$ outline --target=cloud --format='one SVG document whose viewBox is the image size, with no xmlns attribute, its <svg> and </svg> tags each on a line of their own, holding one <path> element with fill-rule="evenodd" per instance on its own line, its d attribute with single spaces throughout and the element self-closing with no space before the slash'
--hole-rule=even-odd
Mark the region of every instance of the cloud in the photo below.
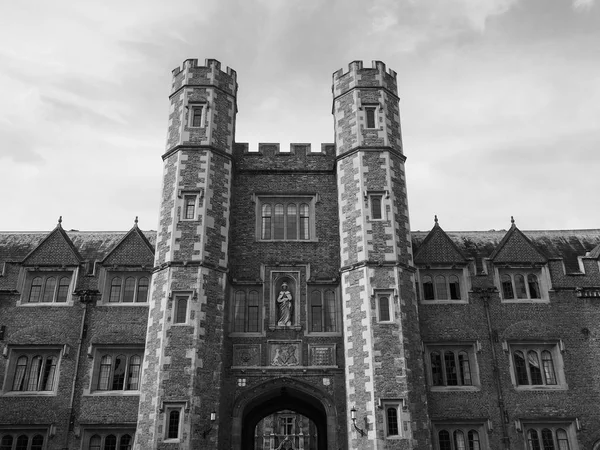
<svg viewBox="0 0 600 450">
<path fill-rule="evenodd" d="M 595 0 L 573 0 L 573 9 L 579 12 L 583 12 L 588 11 L 594 6 Z"/>
</svg>

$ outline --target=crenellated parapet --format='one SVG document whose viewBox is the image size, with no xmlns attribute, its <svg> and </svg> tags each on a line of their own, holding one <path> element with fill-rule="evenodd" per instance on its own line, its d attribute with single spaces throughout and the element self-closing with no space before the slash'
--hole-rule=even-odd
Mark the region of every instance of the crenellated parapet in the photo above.
<svg viewBox="0 0 600 450">
<path fill-rule="evenodd" d="M 312 151 L 311 144 L 307 143 L 291 143 L 288 151 L 283 151 L 280 143 L 258 143 L 258 151 L 251 151 L 248 143 L 236 143 L 234 147 L 234 158 L 237 170 L 263 170 L 314 171 L 333 170 L 335 162 L 335 144 L 327 143 L 321 144 L 320 151 Z"/>
<path fill-rule="evenodd" d="M 397 95 L 397 75 L 395 71 L 391 69 L 387 70 L 385 64 L 380 61 L 372 61 L 372 68 L 363 68 L 363 61 L 352 61 L 348 67 L 348 71 L 344 73 L 343 68 L 333 73 L 333 84 L 332 89 L 334 98 L 354 88 L 358 87 L 362 88 L 375 87 L 386 89 L 392 94 Z"/>
<path fill-rule="evenodd" d="M 221 70 L 221 63 L 215 59 L 205 59 L 205 66 L 198 66 L 198 59 L 187 59 L 182 66 L 175 68 L 172 72 L 173 77 L 171 95 L 185 85 L 196 86 L 215 86 L 235 96 L 237 92 L 237 72 L 229 67 L 224 71 Z"/>
</svg>

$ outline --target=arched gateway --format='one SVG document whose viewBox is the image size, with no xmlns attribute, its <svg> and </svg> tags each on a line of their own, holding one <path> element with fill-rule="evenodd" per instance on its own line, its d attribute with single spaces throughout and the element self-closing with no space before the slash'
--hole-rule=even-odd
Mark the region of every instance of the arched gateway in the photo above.
<svg viewBox="0 0 600 450">
<path fill-rule="evenodd" d="M 271 380 L 260 385 L 237 398 L 234 406 L 232 426 L 232 450 L 255 450 L 254 439 L 254 431 L 257 424 L 265 417 L 276 412 L 284 410 L 290 410 L 304 416 L 313 422 L 317 430 L 317 450 L 325 450 L 331 448 L 337 448 L 337 417 L 333 401 L 327 393 L 319 389 L 297 380 L 285 377 Z"/>
</svg>

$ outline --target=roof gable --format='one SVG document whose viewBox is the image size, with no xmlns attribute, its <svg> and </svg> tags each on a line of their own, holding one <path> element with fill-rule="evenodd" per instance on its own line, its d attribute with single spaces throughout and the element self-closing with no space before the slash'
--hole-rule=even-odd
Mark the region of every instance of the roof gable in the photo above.
<svg viewBox="0 0 600 450">
<path fill-rule="evenodd" d="M 22 265 L 66 266 L 79 265 L 82 261 L 81 257 L 70 238 L 62 228 L 60 218 L 57 227 L 51 232 L 22 260 Z"/>
<path fill-rule="evenodd" d="M 152 266 L 154 261 L 154 248 L 137 225 L 137 218 L 134 226 L 115 246 L 102 261 L 102 265 L 109 265 L 148 266 Z"/>
<path fill-rule="evenodd" d="M 489 257 L 495 263 L 525 263 L 523 264 L 540 263 L 545 264 L 547 259 L 536 247 L 529 238 L 522 233 L 516 226 L 513 219 L 512 226 Z"/>
<path fill-rule="evenodd" d="M 414 256 L 414 263 L 419 264 L 463 264 L 467 263 L 467 259 L 456 245 L 443 230 L 439 225 L 436 217 L 434 226 L 428 234 Z"/>
<path fill-rule="evenodd" d="M 586 257 L 594 259 L 600 259 L 600 244 L 587 253 Z"/>
</svg>

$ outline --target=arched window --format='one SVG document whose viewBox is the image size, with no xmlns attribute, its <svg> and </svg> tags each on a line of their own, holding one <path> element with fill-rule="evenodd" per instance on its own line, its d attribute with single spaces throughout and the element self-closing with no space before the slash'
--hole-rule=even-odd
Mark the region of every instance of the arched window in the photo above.
<svg viewBox="0 0 600 450">
<path fill-rule="evenodd" d="M 38 384 L 42 367 L 42 356 L 36 355 L 31 359 L 31 363 L 29 371 L 29 378 L 26 390 L 29 391 L 38 391 Z"/>
<path fill-rule="evenodd" d="M 510 275 L 506 274 L 503 274 L 501 278 L 503 297 L 505 299 L 512 299 L 514 298 L 514 294 L 512 285 L 512 281 Z"/>
<path fill-rule="evenodd" d="M 468 433 L 468 445 L 469 445 L 468 449 L 471 450 L 481 450 L 479 436 L 478 432 L 474 430 L 470 430 Z"/>
<path fill-rule="evenodd" d="M 390 305 L 389 296 L 385 295 L 380 295 L 382 296 L 378 296 L 379 310 L 379 321 L 383 322 L 385 321 L 389 321 L 391 320 L 390 313 Z"/>
<path fill-rule="evenodd" d="M 132 437 L 128 434 L 124 434 L 120 439 L 119 450 L 131 450 L 133 441 Z"/>
<path fill-rule="evenodd" d="M 111 282 L 111 286 L 109 302 L 118 302 L 120 301 L 121 289 L 122 282 L 121 277 L 114 277 Z"/>
<path fill-rule="evenodd" d="M 271 230 L 272 212 L 270 204 L 264 204 L 262 207 L 262 239 L 271 239 Z"/>
<path fill-rule="evenodd" d="M 98 435 L 93 435 L 90 439 L 89 445 L 89 449 L 92 450 L 101 450 L 101 437 Z"/>
<path fill-rule="evenodd" d="M 399 435 L 399 427 L 398 414 L 397 407 L 386 407 L 387 423 L 387 436 L 395 436 Z"/>
<path fill-rule="evenodd" d="M 98 385 L 97 390 L 108 390 L 109 386 L 109 381 L 111 376 L 112 364 L 112 357 L 109 355 L 104 355 L 101 359 L 98 380 Z"/>
<path fill-rule="evenodd" d="M 434 290 L 432 279 L 429 275 L 425 275 L 422 279 L 424 300 L 433 300 L 435 299 Z"/>
<path fill-rule="evenodd" d="M 174 409 L 169 411 L 168 420 L 168 426 L 167 439 L 177 439 L 179 436 L 179 432 L 180 410 L 178 409 Z"/>
<path fill-rule="evenodd" d="M 148 278 L 144 277 L 139 278 L 138 289 L 136 301 L 137 302 L 147 302 L 148 298 L 148 294 L 149 282 Z"/>
<path fill-rule="evenodd" d="M 245 316 L 246 308 L 245 295 L 246 295 L 244 291 L 238 291 L 235 293 L 234 308 L 234 332 L 244 332 L 245 330 L 246 317 Z"/>
<path fill-rule="evenodd" d="M 28 302 L 32 303 L 36 303 L 40 301 L 41 297 L 42 282 L 42 278 L 40 277 L 35 277 L 32 281 L 32 285 L 31 285 L 29 298 Z"/>
<path fill-rule="evenodd" d="M 537 431 L 533 429 L 529 429 L 527 434 L 528 438 L 529 448 L 529 450 L 541 450 L 540 442 L 539 439 Z"/>
<path fill-rule="evenodd" d="M 106 436 L 104 444 L 104 449 L 102 450 L 116 450 L 117 440 L 116 436 L 111 434 L 111 435 Z"/>
<path fill-rule="evenodd" d="M 522 351 L 515 351 L 514 356 L 515 372 L 517 385 L 525 385 L 530 384 L 528 378 L 525 357 Z"/>
<path fill-rule="evenodd" d="M 0 442 L 0 450 L 12 450 L 13 439 L 13 435 L 6 435 L 4 436 L 3 436 Z"/>
<path fill-rule="evenodd" d="M 67 300 L 70 283 L 70 279 L 67 277 L 61 277 L 59 284 L 56 302 L 66 302 Z"/>
<path fill-rule="evenodd" d="M 525 285 L 524 276 L 521 274 L 515 274 L 514 277 L 516 294 L 518 299 L 523 299 L 527 298 L 527 293 Z"/>
<path fill-rule="evenodd" d="M 18 358 L 15 373 L 13 380 L 13 386 L 12 391 L 20 391 L 24 390 L 25 383 L 24 385 L 26 370 L 27 370 L 28 360 L 27 356 L 22 356 Z"/>
<path fill-rule="evenodd" d="M 374 220 L 378 220 L 382 218 L 382 196 L 380 195 L 372 195 L 371 197 L 370 195 L 371 203 L 371 219 Z"/>
<path fill-rule="evenodd" d="M 557 384 L 552 356 L 549 351 L 546 350 L 542 352 L 542 363 L 544 371 L 544 375 L 546 380 L 546 384 L 553 385 Z"/>
<path fill-rule="evenodd" d="M 531 385 L 543 385 L 541 369 L 539 361 L 538 352 L 531 350 L 528 353 L 528 360 L 529 368 L 531 379 Z"/>
<path fill-rule="evenodd" d="M 116 356 L 114 365 L 113 369 L 113 373 L 112 390 L 123 390 L 124 386 L 125 377 L 126 371 L 126 360 L 127 362 L 126 356 L 122 355 Z"/>
<path fill-rule="evenodd" d="M 135 289 L 136 280 L 132 277 L 128 277 L 125 279 L 125 283 L 123 297 L 123 302 L 131 303 L 134 299 Z"/>
<path fill-rule="evenodd" d="M 127 390 L 138 390 L 139 388 L 140 373 L 141 367 L 141 357 L 138 355 L 132 355 L 130 358 L 129 368 L 128 371 Z"/>
<path fill-rule="evenodd" d="M 282 240 L 285 238 L 284 229 L 284 208 L 283 204 L 276 204 L 274 207 L 274 234 L 273 239 L 278 240 Z"/>
<path fill-rule="evenodd" d="M 450 298 L 450 299 L 455 300 L 461 300 L 460 285 L 459 278 L 455 275 L 451 275 L 449 278 Z"/>
<path fill-rule="evenodd" d="M 539 286 L 537 277 L 533 274 L 528 274 L 527 279 L 528 277 L 528 285 L 530 296 L 530 298 L 535 299 L 539 299 L 540 297 L 541 299 Z"/>
<path fill-rule="evenodd" d="M 247 322 L 247 332 L 259 332 L 259 296 L 257 291 L 250 291 L 248 294 Z"/>
<path fill-rule="evenodd" d="M 28 448 L 28 444 L 29 440 L 28 436 L 24 435 L 21 435 L 17 438 L 15 450 L 27 450 Z"/>
<path fill-rule="evenodd" d="M 431 364 L 432 384 L 434 386 L 441 386 L 445 383 L 443 381 L 442 368 L 441 357 L 440 352 L 436 351 L 432 351 L 430 355 Z"/>
<path fill-rule="evenodd" d="M 39 390 L 48 391 L 53 390 L 53 384 L 56 370 L 57 360 L 56 356 L 47 356 L 43 370 L 41 384 Z"/>
<path fill-rule="evenodd" d="M 448 351 L 444 351 L 444 360 L 446 379 L 446 385 L 450 386 L 454 386 L 458 385 L 458 380 L 457 371 L 454 352 Z"/>
<path fill-rule="evenodd" d="M 472 382 L 469 357 L 466 351 L 460 351 L 458 354 L 459 365 L 460 371 L 460 377 L 459 382 L 461 385 L 468 386 L 472 385 Z"/>
<path fill-rule="evenodd" d="M 440 430 L 438 434 L 438 438 L 439 448 L 441 450 L 452 450 L 451 446 L 450 433 L 446 430 Z"/>
<path fill-rule="evenodd" d="M 187 323 L 187 308 L 188 298 L 183 296 L 177 296 L 175 304 L 175 314 L 174 323 Z"/>
<path fill-rule="evenodd" d="M 298 222 L 297 211 L 296 204 L 291 203 L 287 205 L 287 212 L 286 216 L 287 222 L 287 234 L 286 238 L 292 240 L 297 240 Z"/>
<path fill-rule="evenodd" d="M 311 321 L 312 319 L 311 328 L 312 332 L 319 332 L 323 331 L 322 320 L 323 311 L 322 300 L 322 295 L 320 291 L 314 290 L 311 295 Z"/>
<path fill-rule="evenodd" d="M 299 238 L 302 240 L 306 240 L 310 239 L 310 225 L 309 206 L 303 202 L 300 206 L 300 234 Z"/>
<path fill-rule="evenodd" d="M 548 428 L 544 428 L 541 432 L 542 440 L 543 450 L 555 450 L 553 435 L 552 431 Z"/>
<path fill-rule="evenodd" d="M 466 450 L 465 446 L 465 442 L 464 433 L 462 430 L 455 430 L 453 434 L 455 450 Z"/>
<path fill-rule="evenodd" d="M 325 312 L 324 325 L 325 331 L 332 332 L 337 330 L 336 321 L 336 302 L 335 295 L 334 291 L 330 290 L 325 290 Z"/>
<path fill-rule="evenodd" d="M 38 434 L 33 436 L 30 450 L 43 450 L 44 440 L 43 436 Z"/>
<path fill-rule="evenodd" d="M 558 449 L 561 450 L 570 450 L 570 447 L 567 434 L 565 430 L 561 428 L 557 429 L 556 434 L 558 445 Z"/>
<path fill-rule="evenodd" d="M 444 300 L 448 299 L 447 289 L 446 284 L 446 279 L 443 275 L 439 275 L 435 277 L 436 296 L 437 295 L 436 299 L 439 300 Z"/>
<path fill-rule="evenodd" d="M 47 303 L 53 302 L 56 285 L 56 278 L 54 277 L 47 277 L 45 283 L 42 302 Z"/>
</svg>

